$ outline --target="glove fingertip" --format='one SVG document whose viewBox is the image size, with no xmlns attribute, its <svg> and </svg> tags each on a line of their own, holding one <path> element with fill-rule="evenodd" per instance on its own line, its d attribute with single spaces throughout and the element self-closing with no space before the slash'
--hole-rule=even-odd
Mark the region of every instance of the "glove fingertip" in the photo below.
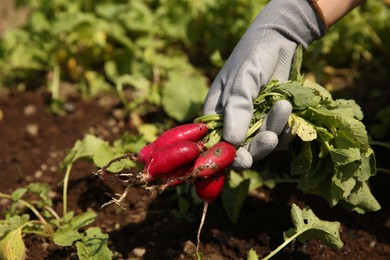
<svg viewBox="0 0 390 260">
<path fill-rule="evenodd" d="M 228 142 L 236 146 L 241 145 L 244 141 L 246 137 L 247 131 L 248 131 L 252 115 L 252 110 L 249 108 L 243 108 L 232 106 L 225 108 L 224 120 L 223 131 L 223 138 Z"/>
<path fill-rule="evenodd" d="M 270 131 L 274 132 L 278 135 L 282 132 L 284 128 L 287 123 L 289 118 L 292 111 L 292 106 L 290 102 L 286 100 L 279 100 L 274 103 L 267 115 L 260 129 L 260 131 Z"/>
<path fill-rule="evenodd" d="M 237 150 L 235 159 L 232 165 L 232 168 L 236 170 L 243 170 L 248 169 L 252 166 L 253 162 L 253 159 L 251 155 L 245 148 L 241 147 Z"/>
<path fill-rule="evenodd" d="M 263 131 L 256 135 L 251 141 L 248 148 L 249 153 L 252 155 L 254 161 L 257 161 L 265 157 L 269 154 L 275 149 L 278 144 L 278 137 L 274 132 L 270 131 Z"/>
</svg>

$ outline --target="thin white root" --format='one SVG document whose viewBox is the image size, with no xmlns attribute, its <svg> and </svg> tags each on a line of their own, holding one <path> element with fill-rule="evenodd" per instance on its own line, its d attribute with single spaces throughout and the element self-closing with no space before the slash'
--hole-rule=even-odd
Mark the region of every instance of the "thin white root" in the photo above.
<svg viewBox="0 0 390 260">
<path fill-rule="evenodd" d="M 123 194 L 115 194 L 116 196 L 120 196 L 119 199 L 117 199 L 114 197 L 108 202 L 101 205 L 101 208 L 103 208 L 111 204 L 116 204 L 124 210 L 126 210 L 126 208 L 120 204 L 123 202 L 127 195 L 129 191 L 130 187 L 131 186 L 127 186 Z"/>
<path fill-rule="evenodd" d="M 206 216 L 209 203 L 208 201 L 204 201 L 203 211 L 202 216 L 198 230 L 197 237 L 196 253 L 197 255 L 199 254 L 200 240 L 200 236 L 203 225 L 205 221 L 205 218 Z"/>
<path fill-rule="evenodd" d="M 134 180 L 133 179 L 132 177 L 136 176 L 135 175 L 134 173 L 133 173 L 119 173 L 115 175 L 118 177 L 125 177 L 128 179 L 123 179 L 120 181 L 124 183 L 128 183 Z"/>
<path fill-rule="evenodd" d="M 120 173 L 118 174 L 117 175 L 117 176 L 124 177 L 130 177 L 134 176 L 134 173 Z"/>
</svg>

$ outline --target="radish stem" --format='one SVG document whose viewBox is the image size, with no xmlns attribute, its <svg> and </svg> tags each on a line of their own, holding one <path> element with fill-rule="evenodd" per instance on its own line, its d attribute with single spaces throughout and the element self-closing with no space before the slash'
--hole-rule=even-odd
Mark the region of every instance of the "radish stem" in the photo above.
<svg viewBox="0 0 390 260">
<path fill-rule="evenodd" d="M 284 243 L 283 243 L 274 250 L 264 258 L 261 260 L 267 260 L 274 256 L 277 253 L 281 250 L 288 244 L 295 240 L 298 236 L 302 234 L 308 230 L 310 229 L 308 228 L 303 228 L 303 229 L 293 235 L 284 241 Z"/>
</svg>

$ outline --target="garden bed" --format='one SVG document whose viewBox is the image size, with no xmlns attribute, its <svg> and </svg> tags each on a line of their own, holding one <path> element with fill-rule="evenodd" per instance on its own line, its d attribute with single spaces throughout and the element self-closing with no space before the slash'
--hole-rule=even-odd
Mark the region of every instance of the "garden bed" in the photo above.
<svg viewBox="0 0 390 260">
<path fill-rule="evenodd" d="M 309 205 L 320 219 L 341 222 L 341 236 L 344 246 L 341 250 L 333 250 L 316 239 L 305 244 L 295 243 L 290 245 L 273 259 L 384 259 L 390 258 L 390 204 L 388 198 L 390 175 L 380 172 L 370 180 L 372 191 L 383 208 L 379 211 L 362 215 L 347 211 L 340 207 L 330 208 L 323 199 L 310 195 L 303 194 L 292 184 L 279 184 L 273 189 L 261 187 L 249 196 L 244 205 L 237 223 L 233 224 L 227 217 L 219 200 L 211 203 L 201 237 L 202 244 L 200 248 L 206 259 L 245 259 L 248 252 L 252 247 L 260 256 L 265 256 L 283 241 L 283 232 L 294 226 L 289 215 L 292 202 L 300 206 Z M 2 117 L 0 124 L 0 164 L 2 168 L 0 172 L 0 192 L 9 193 L 32 182 L 44 182 L 51 185 L 53 191 L 50 195 L 54 202 L 53 208 L 61 212 L 62 206 L 62 188 L 60 184 L 64 176 L 64 171 L 59 168 L 69 149 L 88 132 L 109 141 L 117 139 L 124 131 L 133 131 L 132 123 L 120 116 L 119 101 L 110 96 L 102 96 L 88 101 L 75 97 L 68 100 L 69 113 L 61 118 L 48 110 L 50 98 L 44 91 L 10 92 L 0 94 L 0 106 Z M 69 189 L 68 208 L 78 213 L 89 210 L 97 212 L 97 220 L 91 225 L 100 227 L 104 233 L 109 235 L 108 246 L 114 255 L 114 259 L 192 259 L 195 251 L 196 235 L 202 211 L 202 204 L 195 203 L 189 198 L 189 209 L 183 213 L 179 211 L 177 195 L 174 189 L 156 195 L 141 189 L 132 188 L 123 205 L 126 211 L 115 205 L 111 205 L 102 209 L 101 205 L 110 199 L 110 194 L 123 191 L 123 184 L 116 182 L 104 182 L 92 174 L 97 168 L 92 162 L 77 161 L 72 170 Z M 27 259 L 74 259 L 76 252 L 73 247 L 59 247 L 51 241 L 35 235 L 24 235 L 27 250 Z M 287 173 L 289 169 L 289 157 L 281 153 L 269 156 L 264 163 L 275 174 Z M 379 166 L 388 169 L 387 150 L 374 146 Z M 0 212 L 8 206 L 8 200 L 0 200 Z"/>
</svg>

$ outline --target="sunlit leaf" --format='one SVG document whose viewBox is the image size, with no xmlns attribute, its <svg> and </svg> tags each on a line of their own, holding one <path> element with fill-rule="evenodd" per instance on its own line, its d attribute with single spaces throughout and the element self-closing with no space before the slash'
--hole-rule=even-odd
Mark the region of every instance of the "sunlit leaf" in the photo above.
<svg viewBox="0 0 390 260">
<path fill-rule="evenodd" d="M 188 72 L 178 70 L 170 73 L 169 81 L 167 82 L 163 91 L 163 97 L 162 101 L 163 107 L 167 114 L 180 122 L 192 119 L 199 115 L 207 92 L 207 88 L 205 78 L 196 74 L 188 74 Z"/>
<path fill-rule="evenodd" d="M 259 256 L 254 249 L 250 249 L 248 252 L 247 256 L 247 260 L 258 260 L 259 258 Z"/>
<path fill-rule="evenodd" d="M 138 129 L 139 133 L 143 135 L 143 136 L 147 142 L 152 142 L 157 138 L 158 130 L 156 126 L 157 125 L 151 124 L 143 124 L 138 127 Z"/>
<path fill-rule="evenodd" d="M 7 259 L 14 260 L 25 259 L 26 252 L 26 248 L 22 237 L 22 229 L 20 226 L 20 228 L 13 230 L 6 235 L 0 242 L 0 259 Z"/>
<path fill-rule="evenodd" d="M 330 247 L 339 249 L 344 245 L 340 237 L 339 231 L 340 227 L 340 223 L 321 220 L 315 215 L 311 209 L 307 207 L 301 210 L 301 209 L 293 203 L 291 211 L 291 217 L 294 224 L 295 228 L 291 229 L 285 233 L 285 240 L 289 238 L 297 236 L 299 241 L 304 242 L 311 239 L 320 239 L 324 243 L 330 246 Z"/>
<path fill-rule="evenodd" d="M 92 158 L 95 153 L 99 148 L 101 145 L 105 143 L 105 141 L 93 135 L 88 134 L 87 133 L 82 140 L 78 140 L 65 158 L 63 164 L 64 166 L 68 166 L 68 165 L 73 163 L 77 160 L 85 157 Z"/>
<path fill-rule="evenodd" d="M 310 123 L 304 119 L 295 115 L 296 114 L 291 114 L 290 118 L 288 123 L 291 129 L 291 134 L 299 136 L 302 140 L 302 141 L 306 141 L 309 142 L 315 140 L 317 137 L 317 133 L 315 127 Z"/>
</svg>

